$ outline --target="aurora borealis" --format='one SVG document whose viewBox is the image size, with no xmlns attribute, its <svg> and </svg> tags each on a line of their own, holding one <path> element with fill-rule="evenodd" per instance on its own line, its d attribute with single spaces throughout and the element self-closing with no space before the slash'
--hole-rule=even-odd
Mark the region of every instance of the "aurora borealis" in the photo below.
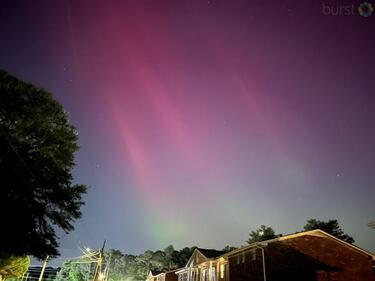
<svg viewBox="0 0 375 281">
<path fill-rule="evenodd" d="M 220 249 L 226 245 L 238 246 L 245 243 L 249 232 L 263 224 L 272 226 L 278 234 L 300 231 L 308 218 L 337 219 L 344 230 L 354 237 L 357 245 L 375 252 L 375 231 L 366 225 L 375 218 L 375 114 L 374 82 L 375 64 L 374 15 L 365 18 L 358 15 L 323 15 L 321 2 L 287 1 L 213 0 L 209 1 L 161 0 L 77 0 L 31 1 L 5 0 L 0 7 L 0 68 L 53 92 L 69 113 L 71 121 L 78 128 L 81 149 L 76 156 L 75 181 L 90 185 L 81 220 L 77 221 L 74 235 L 62 235 L 61 246 L 62 258 L 77 255 L 77 242 L 95 248 L 106 238 L 109 246 L 132 254 L 173 244 L 177 248 L 196 245 L 202 247 Z M 325 0 L 325 5 L 338 5 L 335 1 Z"/>
</svg>

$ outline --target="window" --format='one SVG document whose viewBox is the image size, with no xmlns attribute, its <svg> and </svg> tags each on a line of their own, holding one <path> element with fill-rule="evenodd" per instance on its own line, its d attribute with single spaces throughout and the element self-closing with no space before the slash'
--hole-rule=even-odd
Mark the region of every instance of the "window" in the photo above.
<svg viewBox="0 0 375 281">
<path fill-rule="evenodd" d="M 241 262 L 244 263 L 245 263 L 245 254 L 243 253 L 241 257 Z"/>
<path fill-rule="evenodd" d="M 224 279 L 225 266 L 226 265 L 222 264 L 220 266 L 220 279 Z"/>
<path fill-rule="evenodd" d="M 237 255 L 237 265 L 240 264 L 240 257 L 241 256 Z"/>
<path fill-rule="evenodd" d="M 216 281 L 216 271 L 214 266 L 212 269 L 212 281 Z"/>
</svg>

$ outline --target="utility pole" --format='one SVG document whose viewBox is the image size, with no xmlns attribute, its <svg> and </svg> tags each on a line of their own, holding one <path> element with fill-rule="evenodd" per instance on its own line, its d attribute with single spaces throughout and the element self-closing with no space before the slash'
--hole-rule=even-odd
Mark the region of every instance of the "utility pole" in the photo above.
<svg viewBox="0 0 375 281">
<path fill-rule="evenodd" d="M 111 261 L 111 257 L 110 255 L 108 263 L 106 263 L 105 273 L 105 277 L 104 281 L 108 281 L 109 272 Z"/>
<path fill-rule="evenodd" d="M 103 279 L 102 266 L 104 253 L 104 249 L 106 242 L 106 240 L 104 240 L 102 247 L 99 252 L 99 256 L 98 261 L 93 278 L 93 281 L 97 281 L 98 277 L 100 278 L 98 279 Z"/>
<path fill-rule="evenodd" d="M 38 281 L 42 281 L 43 276 L 47 263 L 47 262 L 49 258 L 48 254 L 44 262 L 40 275 Z"/>
</svg>

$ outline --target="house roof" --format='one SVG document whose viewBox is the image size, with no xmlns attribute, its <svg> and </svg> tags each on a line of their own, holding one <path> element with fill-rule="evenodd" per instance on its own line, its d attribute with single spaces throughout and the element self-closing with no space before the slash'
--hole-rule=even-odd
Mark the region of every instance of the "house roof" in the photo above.
<svg viewBox="0 0 375 281">
<path fill-rule="evenodd" d="M 164 272 L 165 274 L 169 273 L 173 273 L 181 270 L 183 268 L 179 268 L 175 269 Z"/>
<path fill-rule="evenodd" d="M 151 274 L 154 276 L 156 276 L 164 272 L 161 271 L 155 270 L 150 270 Z"/>
<path fill-rule="evenodd" d="M 220 251 L 213 249 L 207 249 L 197 248 L 197 250 L 201 253 L 207 258 L 215 258 L 224 254 L 225 254 L 225 251 Z"/>
<path fill-rule="evenodd" d="M 187 263 L 186 264 L 185 268 L 187 268 L 190 263 L 195 255 L 198 253 L 208 260 L 214 259 L 226 253 L 225 251 L 220 251 L 213 249 L 207 249 L 199 248 L 195 248 Z M 182 269 L 178 271 L 181 272 L 185 270 L 186 269 Z"/>
<path fill-rule="evenodd" d="M 315 230 L 306 231 L 287 235 L 268 240 L 260 242 L 256 242 L 251 244 L 232 251 L 225 254 L 222 256 L 228 256 L 236 254 L 245 250 L 262 246 L 267 246 L 267 244 L 272 243 L 277 241 L 281 241 L 294 238 L 301 236 L 308 235 L 325 236 L 330 238 L 342 244 L 347 247 L 351 248 L 356 251 L 366 255 L 370 257 L 375 260 L 375 255 L 355 245 L 346 242 L 326 232 L 319 229 L 315 229 Z"/>
</svg>

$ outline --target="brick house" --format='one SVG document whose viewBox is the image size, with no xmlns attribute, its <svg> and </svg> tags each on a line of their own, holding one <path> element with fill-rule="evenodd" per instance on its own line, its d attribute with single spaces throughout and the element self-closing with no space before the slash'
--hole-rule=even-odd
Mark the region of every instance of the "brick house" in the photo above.
<svg viewBox="0 0 375 281">
<path fill-rule="evenodd" d="M 321 230 L 310 231 L 289 235 L 249 245 L 227 253 L 223 258 L 227 259 L 229 264 L 229 276 L 230 281 L 301 281 L 375 281 L 374 263 L 375 259 L 374 255 L 353 245 L 347 243 Z"/>
<path fill-rule="evenodd" d="M 375 256 L 368 252 L 354 245 L 345 242 L 321 230 L 318 229 L 284 236 L 269 240 L 247 245 L 227 253 L 220 251 L 196 248 L 184 268 L 173 271 L 177 279 L 171 281 L 375 281 Z M 170 281 L 163 278 L 161 273 L 155 274 L 150 273 L 147 281 Z"/>
</svg>

